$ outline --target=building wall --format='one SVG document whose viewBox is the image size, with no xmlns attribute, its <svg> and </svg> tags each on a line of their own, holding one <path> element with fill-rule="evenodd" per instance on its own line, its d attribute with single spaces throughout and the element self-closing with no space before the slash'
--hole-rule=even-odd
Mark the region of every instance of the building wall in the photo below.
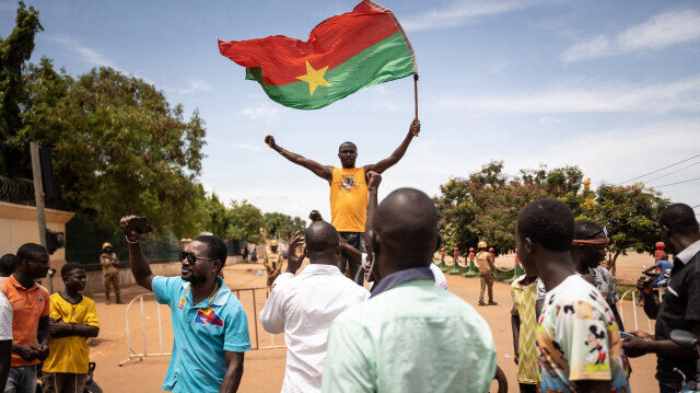
<svg viewBox="0 0 700 393">
<path fill-rule="evenodd" d="M 32 206 L 14 204 L 0 201 L 0 255 L 11 253 L 15 254 L 17 250 L 22 244 L 30 242 L 40 243 L 39 236 L 36 212 L 36 208 Z M 53 231 L 65 233 L 65 224 L 72 218 L 74 214 L 69 212 L 51 209 L 45 209 L 47 227 Z M 58 272 L 65 263 L 65 254 L 63 249 L 58 249 L 50 258 L 50 266 Z M 60 279 L 53 278 L 54 291 L 63 289 L 63 285 Z M 48 288 L 47 278 L 41 283 Z"/>
</svg>

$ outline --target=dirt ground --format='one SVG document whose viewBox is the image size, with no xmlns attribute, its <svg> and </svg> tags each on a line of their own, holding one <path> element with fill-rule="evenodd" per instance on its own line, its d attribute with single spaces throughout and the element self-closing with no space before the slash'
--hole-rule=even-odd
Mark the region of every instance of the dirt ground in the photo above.
<svg viewBox="0 0 700 393">
<path fill-rule="evenodd" d="M 106 393 L 128 392 L 133 393 L 161 392 L 160 386 L 166 373 L 169 356 L 149 357 L 141 361 L 134 359 L 120 366 L 128 358 L 127 319 L 132 342 L 131 346 L 135 352 L 142 352 L 146 341 L 147 353 L 170 352 L 171 343 L 169 314 L 167 308 L 157 305 L 146 291 L 133 287 L 122 291 L 127 302 L 142 294 L 147 294 L 143 303 L 143 325 L 140 320 L 141 305 L 137 298 L 129 310 L 127 318 L 127 305 L 105 304 L 102 294 L 95 296 L 101 323 L 100 337 L 91 351 L 91 359 L 97 363 L 95 379 Z M 479 289 L 479 279 L 448 275 L 449 290 L 471 304 L 489 322 L 497 346 L 498 362 L 507 375 L 511 392 L 517 392 L 510 323 L 511 298 L 508 283 L 495 283 L 495 296 L 499 306 L 475 307 Z M 239 393 L 276 393 L 280 391 L 285 366 L 285 349 L 261 349 L 246 353 L 245 371 Z M 265 300 L 266 290 L 260 290 L 253 292 L 244 290 L 238 293 L 246 309 L 250 325 L 251 342 L 256 342 L 256 331 L 253 325 L 258 324 L 257 340 L 262 347 L 280 346 L 284 342 L 281 336 L 271 336 L 263 331 L 254 315 L 253 302 L 259 315 Z M 225 268 L 225 280 L 232 289 L 259 288 L 264 286 L 265 278 L 259 265 L 233 265 Z M 633 391 L 642 393 L 659 391 L 654 376 L 656 360 L 653 355 L 632 360 L 633 371 L 631 385 Z M 618 276 L 624 282 L 634 282 L 645 265 L 649 265 L 651 258 L 639 254 L 621 258 L 618 264 Z M 623 301 L 623 312 L 627 330 L 634 330 L 634 311 L 630 301 Z M 653 323 L 649 324 L 639 307 L 637 311 L 640 330 L 649 330 Z M 158 326 L 158 308 L 160 308 L 162 330 Z M 164 335 L 160 338 L 157 331 L 163 331 Z M 145 340 L 142 333 L 147 333 Z"/>
</svg>

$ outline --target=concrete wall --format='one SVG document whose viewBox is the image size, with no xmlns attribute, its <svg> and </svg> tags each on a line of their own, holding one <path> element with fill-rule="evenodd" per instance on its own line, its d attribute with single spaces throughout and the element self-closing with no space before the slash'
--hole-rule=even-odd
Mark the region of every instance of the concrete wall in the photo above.
<svg viewBox="0 0 700 393">
<path fill-rule="evenodd" d="M 14 204 L 0 201 L 0 255 L 11 253 L 15 254 L 17 250 L 22 244 L 30 242 L 40 243 L 38 229 L 36 208 L 32 206 Z M 53 231 L 65 233 L 65 224 L 72 218 L 74 214 L 69 212 L 51 209 L 45 209 L 47 227 Z M 65 254 L 64 249 L 59 249 L 50 257 L 50 266 L 60 272 L 61 267 L 65 264 Z M 62 290 L 63 285 L 60 279 L 53 279 L 54 290 Z M 48 287 L 48 279 L 44 279 L 41 284 Z"/>
</svg>

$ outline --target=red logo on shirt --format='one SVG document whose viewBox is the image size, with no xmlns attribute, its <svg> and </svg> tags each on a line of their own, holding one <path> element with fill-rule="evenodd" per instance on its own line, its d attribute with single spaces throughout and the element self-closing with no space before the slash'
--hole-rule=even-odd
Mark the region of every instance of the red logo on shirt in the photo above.
<svg viewBox="0 0 700 393">
<path fill-rule="evenodd" d="M 204 309 L 199 309 L 196 316 L 195 321 L 202 324 L 209 324 L 222 327 L 224 324 L 223 320 L 216 314 L 212 308 L 206 308 Z"/>
</svg>

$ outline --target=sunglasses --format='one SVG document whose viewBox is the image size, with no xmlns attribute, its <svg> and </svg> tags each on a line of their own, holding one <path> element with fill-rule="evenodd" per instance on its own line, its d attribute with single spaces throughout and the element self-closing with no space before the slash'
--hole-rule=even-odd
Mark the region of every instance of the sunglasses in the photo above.
<svg viewBox="0 0 700 393">
<path fill-rule="evenodd" d="M 181 251 L 179 255 L 179 260 L 182 261 L 186 260 L 190 264 L 195 264 L 197 260 L 201 260 L 210 261 L 216 259 L 214 258 L 210 258 L 198 257 L 194 254 L 190 252 L 182 251 Z"/>
</svg>

